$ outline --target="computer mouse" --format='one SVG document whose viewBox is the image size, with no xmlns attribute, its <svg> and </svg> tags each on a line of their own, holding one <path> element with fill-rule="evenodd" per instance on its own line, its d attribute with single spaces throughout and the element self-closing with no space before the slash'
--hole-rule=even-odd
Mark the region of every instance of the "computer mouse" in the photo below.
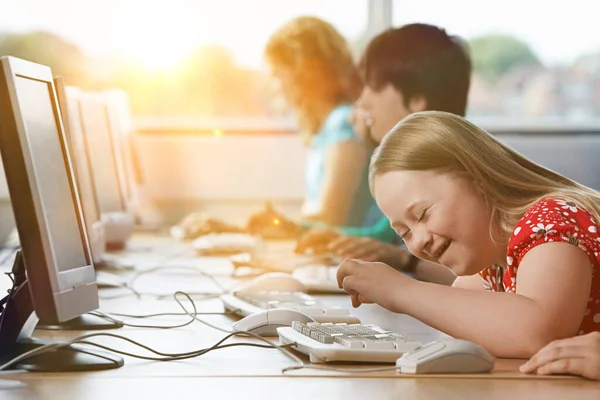
<svg viewBox="0 0 600 400">
<path fill-rule="evenodd" d="M 267 202 L 265 209 L 252 215 L 249 219 L 246 228 L 249 233 L 259 235 L 266 239 L 295 239 L 301 234 L 301 227 L 297 224 L 283 216 L 282 214 L 276 211 L 270 202 Z"/>
<path fill-rule="evenodd" d="M 236 322 L 231 326 L 238 331 L 251 332 L 263 336 L 277 336 L 277 328 L 282 327 L 290 327 L 293 321 L 299 321 L 303 323 L 314 322 L 316 321 L 306 314 L 296 310 L 281 308 L 274 308 L 249 315 Z"/>
<path fill-rule="evenodd" d="M 459 339 L 449 339 L 429 343 L 405 354 L 396 361 L 396 366 L 400 368 L 400 373 L 419 374 L 450 374 L 483 373 L 489 372 L 493 369 L 495 357 L 490 354 L 486 349 L 472 342 Z"/>
<path fill-rule="evenodd" d="M 270 291 L 291 292 L 306 292 L 306 287 L 300 281 L 292 277 L 290 274 L 277 272 L 273 272 L 271 273 L 267 273 L 243 283 L 234 290 L 236 292 L 246 291 L 250 292 Z"/>
</svg>

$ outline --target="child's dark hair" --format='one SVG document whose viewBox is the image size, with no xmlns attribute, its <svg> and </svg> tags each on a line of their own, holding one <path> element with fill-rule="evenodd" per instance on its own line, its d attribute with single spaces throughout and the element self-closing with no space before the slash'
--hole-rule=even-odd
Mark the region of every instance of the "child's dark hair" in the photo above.
<svg viewBox="0 0 600 400">
<path fill-rule="evenodd" d="M 389 84 L 402 93 L 406 106 L 414 96 L 423 96 L 427 101 L 427 109 L 454 113 L 461 116 L 465 116 L 471 73 L 471 64 L 467 44 L 458 36 L 450 36 L 442 29 L 428 24 L 409 24 L 399 28 L 387 30 L 374 38 L 369 44 L 360 61 L 359 67 L 365 84 L 375 90 L 379 90 Z"/>
</svg>

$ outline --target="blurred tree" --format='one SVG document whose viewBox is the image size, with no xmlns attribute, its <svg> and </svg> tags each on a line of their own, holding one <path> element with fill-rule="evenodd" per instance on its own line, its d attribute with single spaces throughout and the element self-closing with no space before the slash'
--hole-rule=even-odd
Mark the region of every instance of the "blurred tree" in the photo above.
<svg viewBox="0 0 600 400">
<path fill-rule="evenodd" d="M 85 81 L 86 61 L 84 54 L 80 51 L 78 47 L 51 33 L 42 31 L 38 31 L 21 34 L 12 33 L 4 34 L 0 34 L 0 56 L 8 55 L 13 56 L 48 66 L 51 68 L 54 75 L 60 75 L 64 77 L 67 84 L 81 84 Z"/>
<path fill-rule="evenodd" d="M 537 56 L 526 43 L 515 37 L 504 35 L 484 35 L 470 40 L 469 44 L 474 70 L 478 74 L 489 82 L 494 82 L 511 69 L 518 66 L 531 65 L 536 65 L 538 66 L 542 64 Z"/>
</svg>

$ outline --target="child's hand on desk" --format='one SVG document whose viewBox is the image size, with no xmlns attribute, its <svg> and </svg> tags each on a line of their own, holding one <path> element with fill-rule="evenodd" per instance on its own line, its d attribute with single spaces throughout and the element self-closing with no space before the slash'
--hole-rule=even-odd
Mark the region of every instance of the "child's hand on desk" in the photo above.
<svg viewBox="0 0 600 400">
<path fill-rule="evenodd" d="M 300 237 L 296 246 L 295 252 L 299 254 L 305 254 L 310 253 L 315 255 L 327 253 L 331 250 L 328 249 L 329 244 L 341 235 L 335 231 L 328 229 L 313 228 Z"/>
<path fill-rule="evenodd" d="M 400 312 L 400 308 L 396 303 L 396 294 L 408 285 L 415 281 L 383 263 L 377 262 L 364 262 L 357 260 L 347 259 L 343 261 L 338 270 L 337 275 L 338 286 L 351 295 L 353 307 L 357 307 L 364 303 L 376 303 L 385 308 L 391 311 Z"/>
<path fill-rule="evenodd" d="M 521 366 L 520 371 L 526 373 L 537 373 L 542 375 L 557 374 L 571 374 L 580 375 L 589 379 L 600 380 L 600 332 L 593 332 L 588 334 L 560 340 L 553 341 L 535 354 L 528 362 Z"/>
</svg>

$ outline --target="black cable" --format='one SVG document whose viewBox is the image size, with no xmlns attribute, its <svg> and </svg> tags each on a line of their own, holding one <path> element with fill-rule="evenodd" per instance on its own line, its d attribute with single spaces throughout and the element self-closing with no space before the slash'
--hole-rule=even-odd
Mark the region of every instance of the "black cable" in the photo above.
<svg viewBox="0 0 600 400">
<path fill-rule="evenodd" d="M 152 357 L 139 355 L 116 349 L 97 343 L 88 341 L 83 339 L 72 341 L 72 344 L 83 344 L 96 347 L 119 354 L 136 358 L 153 361 L 175 361 L 193 358 L 200 356 L 217 349 L 239 346 L 245 346 L 263 348 L 286 348 L 291 346 L 291 344 L 281 346 L 275 345 L 264 345 L 252 343 L 236 343 L 220 345 L 233 336 L 250 336 L 241 334 L 236 332 L 227 335 L 212 346 L 205 348 L 183 353 L 163 353 L 143 344 L 128 338 L 118 335 L 102 333 L 102 334 L 91 334 L 87 337 L 108 336 L 124 340 L 132 344 L 142 348 L 152 353 L 163 357 Z"/>
<path fill-rule="evenodd" d="M 164 265 L 137 272 L 130 281 L 130 286 L 132 287 L 134 282 L 141 276 L 147 274 L 154 273 L 159 271 L 166 270 L 172 271 L 176 269 L 195 272 L 202 276 L 206 277 L 213 281 L 218 288 L 223 292 L 228 291 L 212 276 L 202 271 L 195 267 L 182 265 Z"/>
<path fill-rule="evenodd" d="M 246 346 L 262 348 L 273 348 L 281 351 L 286 355 L 295 361 L 300 365 L 293 367 L 289 367 L 283 370 L 303 368 L 304 364 L 301 359 L 289 352 L 287 348 L 295 344 L 276 345 L 269 341 L 252 332 L 228 331 L 224 329 L 197 318 L 198 312 L 195 304 L 191 297 L 185 292 L 178 291 L 173 294 L 174 298 L 177 303 L 185 312 L 191 318 L 189 322 L 180 326 L 188 325 L 194 321 L 198 321 L 215 329 L 223 331 L 227 333 L 227 335 L 210 347 L 183 353 L 164 353 L 136 341 L 123 336 L 110 333 L 95 333 L 80 336 L 66 342 L 49 344 L 20 355 L 1 365 L 0 370 L 7 368 L 16 362 L 26 359 L 73 344 L 81 344 L 93 346 L 100 348 L 119 354 L 141 359 L 157 361 L 171 361 L 182 360 L 201 356 L 211 351 L 218 349 L 237 346 Z M 112 348 L 101 344 L 87 341 L 86 339 L 102 336 L 120 339 L 146 350 L 161 357 L 149 357 L 131 353 Z M 264 345 L 252 343 L 236 343 L 224 345 L 221 344 L 233 336 L 253 337 L 261 340 L 268 344 Z M 183 295 L 192 305 L 193 312 L 188 311 L 184 304 L 179 300 L 178 295 Z M 145 326 L 148 327 L 162 329 L 171 329 L 179 326 L 164 327 L 152 326 Z M 105 318 L 114 320 L 112 317 L 99 313 L 95 314 Z"/>
<path fill-rule="evenodd" d="M 146 325 L 128 324 L 121 321 L 115 319 L 101 312 L 94 311 L 90 313 L 106 319 L 112 322 L 121 323 L 126 326 L 144 328 L 169 329 L 180 328 L 189 325 L 195 321 L 198 314 L 198 311 L 194 302 L 186 293 L 186 296 L 191 303 L 192 304 L 193 312 L 186 314 L 191 318 L 188 322 L 181 324 L 174 325 L 168 326 L 154 326 Z M 183 292 L 176 292 L 173 296 L 177 302 L 177 294 Z M 184 308 L 185 312 L 188 310 Z"/>
<path fill-rule="evenodd" d="M 105 319 L 111 322 L 119 323 L 125 326 L 137 328 L 169 329 L 173 329 L 187 326 L 194 322 L 196 318 L 192 318 L 185 323 L 174 325 L 168 325 L 164 326 L 160 325 L 151 325 L 131 324 L 111 317 L 108 313 L 97 311 L 93 311 L 88 313 Z M 200 313 L 193 313 L 194 316 L 201 315 L 226 315 L 234 313 L 240 310 L 232 310 L 224 312 Z M 180 313 L 161 313 L 168 315 L 191 316 L 190 314 Z M 147 318 L 147 316 L 137 316 L 137 318 Z"/>
<path fill-rule="evenodd" d="M 208 299 L 217 298 L 221 296 L 222 294 L 203 292 L 189 292 L 189 295 L 194 297 L 195 300 L 204 300 Z M 144 292 L 140 293 L 145 296 L 153 297 L 159 300 L 170 298 L 172 298 L 173 294 L 164 294 L 146 293 L 142 293 Z"/>
<path fill-rule="evenodd" d="M 184 323 L 175 325 L 159 326 L 161 325 L 152 325 L 130 324 L 125 322 L 111 317 L 99 312 L 93 311 L 88 314 L 90 314 L 103 318 L 111 322 L 122 324 L 124 326 L 132 327 L 137 328 L 142 328 L 165 329 L 173 329 L 188 326 L 195 321 L 192 319 Z"/>
<path fill-rule="evenodd" d="M 164 316 L 185 316 L 190 315 L 182 312 L 180 313 L 165 313 L 145 314 L 139 315 L 127 314 L 111 312 L 103 312 L 106 314 L 113 315 L 126 318 L 150 318 Z M 196 313 L 199 315 L 225 315 L 236 312 L 235 311 L 217 312 L 206 312 Z"/>
</svg>

